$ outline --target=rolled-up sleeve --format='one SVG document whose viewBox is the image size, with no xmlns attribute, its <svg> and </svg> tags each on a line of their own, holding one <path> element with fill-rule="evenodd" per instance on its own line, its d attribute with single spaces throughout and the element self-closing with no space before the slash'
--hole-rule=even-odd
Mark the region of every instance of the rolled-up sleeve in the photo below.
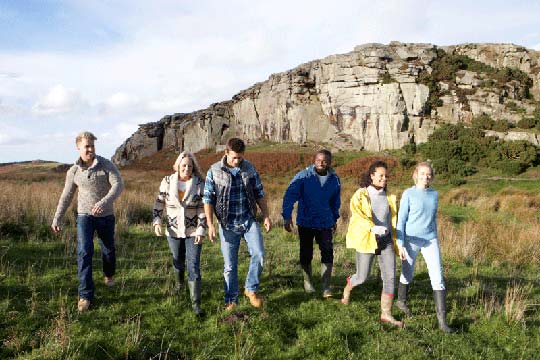
<svg viewBox="0 0 540 360">
<path fill-rule="evenodd" d="M 254 195 L 256 200 L 257 200 L 264 197 L 265 195 L 263 188 L 262 182 L 258 173 L 259 172 L 255 172 L 255 177 Z"/>
<path fill-rule="evenodd" d="M 215 185 L 213 178 L 212 170 L 208 170 L 205 182 L 204 188 L 203 203 L 206 204 L 210 204 L 214 206 L 215 206 L 216 202 Z"/>
</svg>

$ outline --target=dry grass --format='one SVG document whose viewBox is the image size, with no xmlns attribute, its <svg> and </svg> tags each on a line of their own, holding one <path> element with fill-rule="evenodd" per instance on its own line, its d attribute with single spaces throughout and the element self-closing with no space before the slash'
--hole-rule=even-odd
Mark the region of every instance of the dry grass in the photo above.
<svg viewBox="0 0 540 360">
<path fill-rule="evenodd" d="M 441 201 L 454 205 L 476 209 L 477 214 L 474 219 L 469 219 L 459 224 L 454 224 L 449 217 L 439 216 L 439 234 L 441 238 L 445 254 L 460 260 L 467 259 L 473 259 L 477 261 L 507 261 L 514 264 L 540 263 L 540 234 L 539 216 L 540 196 L 526 191 L 506 187 L 494 195 L 480 189 L 457 189 L 451 190 L 441 198 Z"/>
<path fill-rule="evenodd" d="M 527 308 L 528 304 L 528 300 L 532 288 L 531 284 L 527 285 L 523 285 L 519 283 L 513 283 L 506 289 L 506 293 L 504 305 L 504 311 L 505 317 L 508 323 L 519 322 L 523 321 L 525 316 L 525 312 Z"/>
<path fill-rule="evenodd" d="M 459 207 L 476 209 L 476 216 L 457 224 L 450 218 L 439 214 L 439 235 L 445 256 L 459 260 L 506 262 L 517 264 L 540 263 L 540 196 L 529 191 L 512 188 L 505 188 L 494 194 L 478 188 L 457 188 L 441 194 L 441 203 Z M 40 240 L 52 236 L 48 232 L 64 182 L 64 175 L 53 172 L 42 172 L 38 181 L 34 181 L 37 171 L 16 170 L 3 174 L 0 179 L 3 190 L 0 194 L 0 235 L 14 236 L 28 240 Z M 151 220 L 151 210 L 162 177 L 173 172 L 166 169 L 147 171 L 131 168 L 121 170 L 127 187 L 115 205 L 118 228 L 117 233 L 121 234 L 130 226 L 136 224 L 147 225 Z M 305 165 L 304 155 L 309 163 L 312 159 L 305 155 L 285 152 L 275 153 L 261 153 L 252 154 L 254 163 L 267 172 L 261 171 L 269 206 L 271 218 L 276 226 L 282 226 L 281 209 L 283 194 L 294 173 Z M 358 187 L 356 177 L 343 177 L 342 182 L 342 206 L 340 212 L 341 218 L 338 224 L 338 237 L 346 233 L 349 216 L 349 200 Z M 75 201 L 67 212 L 65 231 L 61 235 L 61 241 L 67 244 L 65 252 L 72 253 L 76 206 Z M 353 160 L 339 168 L 342 175 L 359 172 L 376 157 L 365 157 Z M 222 155 L 208 152 L 199 154 L 203 170 Z M 404 173 L 391 158 L 384 158 L 399 176 Z M 162 152 L 163 160 L 169 168 L 176 157 Z M 287 169 L 271 163 L 287 163 Z M 399 189 L 390 189 L 399 195 Z"/>
</svg>

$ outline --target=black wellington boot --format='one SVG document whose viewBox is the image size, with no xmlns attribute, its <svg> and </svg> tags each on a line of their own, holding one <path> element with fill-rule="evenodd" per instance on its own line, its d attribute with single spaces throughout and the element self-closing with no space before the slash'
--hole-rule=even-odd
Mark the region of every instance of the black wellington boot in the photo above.
<svg viewBox="0 0 540 360">
<path fill-rule="evenodd" d="M 395 301 L 395 306 L 402 311 L 405 315 L 405 316 L 410 317 L 412 314 L 410 309 L 408 306 L 408 296 L 409 288 L 410 284 L 404 284 L 400 282 L 399 281 L 398 288 L 398 297 L 396 303 Z"/>
<path fill-rule="evenodd" d="M 449 327 L 446 321 L 446 290 L 434 290 L 433 292 L 437 317 L 439 325 L 440 330 L 446 333 L 452 333 L 456 331 Z"/>
</svg>

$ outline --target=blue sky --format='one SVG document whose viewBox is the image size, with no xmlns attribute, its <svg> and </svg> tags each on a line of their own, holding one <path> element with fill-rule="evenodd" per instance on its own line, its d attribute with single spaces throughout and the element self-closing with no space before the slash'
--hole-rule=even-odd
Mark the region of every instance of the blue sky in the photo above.
<svg viewBox="0 0 540 360">
<path fill-rule="evenodd" d="M 268 78 L 270 74 L 287 70 L 307 61 L 353 50 L 355 45 L 373 42 L 386 44 L 392 40 L 447 45 L 469 42 L 513 43 L 540 50 L 540 1 L 432 1 L 420 0 L 366 1 L 362 0 L 340 1 L 238 1 L 183 1 L 161 0 L 148 1 L 18 0 L 0 0 L 0 162 L 41 159 L 73 162 L 77 156 L 73 138 L 82 130 L 92 130 L 97 136 L 97 153 L 110 158 L 117 147 L 136 130 L 138 124 L 159 120 L 163 115 L 202 109 L 212 103 L 227 100 L 239 91 Z"/>
</svg>

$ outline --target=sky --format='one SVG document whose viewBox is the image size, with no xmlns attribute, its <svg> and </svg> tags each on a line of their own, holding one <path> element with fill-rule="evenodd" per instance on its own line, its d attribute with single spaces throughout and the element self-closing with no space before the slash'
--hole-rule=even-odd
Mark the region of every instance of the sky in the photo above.
<svg viewBox="0 0 540 360">
<path fill-rule="evenodd" d="M 85 129 L 97 135 L 96 153 L 108 158 L 141 124 L 160 120 L 164 115 L 190 112 L 208 107 L 212 103 L 224 101 L 257 82 L 264 81 L 273 73 L 289 70 L 300 64 L 330 55 L 352 51 L 356 45 L 371 43 L 387 44 L 391 41 L 430 43 L 438 45 L 485 42 L 517 44 L 540 51 L 540 0 L 491 1 L 363 0 L 340 1 L 298 0 L 247 1 L 239 0 L 151 0 L 0 0 L 0 163 L 41 159 L 72 163 L 77 159 L 74 137 Z"/>
</svg>

